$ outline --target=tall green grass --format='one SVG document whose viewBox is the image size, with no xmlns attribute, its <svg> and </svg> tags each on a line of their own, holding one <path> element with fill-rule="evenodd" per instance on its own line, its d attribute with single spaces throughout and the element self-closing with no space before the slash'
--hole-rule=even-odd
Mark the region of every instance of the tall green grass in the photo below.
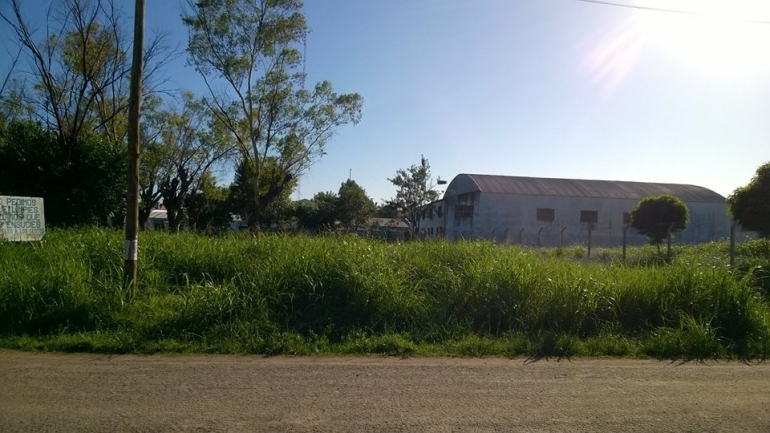
<svg viewBox="0 0 770 433">
<path fill-rule="evenodd" d="M 0 346 L 27 349 L 123 352 L 175 351 L 278 354 L 355 353 L 534 356 L 650 356 L 664 358 L 720 358 L 765 359 L 770 353 L 770 306 L 767 293 L 770 247 L 767 241 L 753 241 L 739 246 L 737 266 L 730 268 L 726 242 L 676 248 L 673 259 L 665 260 L 653 247 L 630 248 L 624 264 L 619 249 L 595 250 L 589 259 L 578 249 L 526 249 L 483 242 L 414 242 L 391 244 L 348 236 L 313 237 L 281 235 L 209 237 L 192 234 L 142 233 L 140 237 L 140 271 L 137 286 L 122 288 L 122 235 L 118 232 L 94 229 L 52 230 L 43 244 L 0 243 Z"/>
</svg>

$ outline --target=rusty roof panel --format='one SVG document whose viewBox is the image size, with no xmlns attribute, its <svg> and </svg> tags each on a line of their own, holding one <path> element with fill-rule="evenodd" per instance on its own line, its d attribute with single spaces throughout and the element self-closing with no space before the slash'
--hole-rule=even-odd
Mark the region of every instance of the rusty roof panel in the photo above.
<svg viewBox="0 0 770 433">
<path fill-rule="evenodd" d="M 634 199 L 638 200 L 651 195 L 669 194 L 677 197 L 686 202 L 717 203 L 725 203 L 725 198 L 715 192 L 703 187 L 693 185 L 597 180 L 542 178 L 511 176 L 468 174 L 459 174 L 450 184 L 447 189 L 459 194 L 475 191 L 506 194 L 558 196 L 627 199 Z"/>
</svg>

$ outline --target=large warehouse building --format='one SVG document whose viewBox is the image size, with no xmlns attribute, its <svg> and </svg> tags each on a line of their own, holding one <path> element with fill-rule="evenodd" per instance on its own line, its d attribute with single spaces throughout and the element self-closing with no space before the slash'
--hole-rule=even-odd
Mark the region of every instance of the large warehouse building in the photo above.
<svg viewBox="0 0 770 433">
<path fill-rule="evenodd" d="M 421 218 L 420 229 L 429 236 L 444 236 L 449 239 L 491 239 L 501 242 L 529 245 L 554 246 L 576 244 L 587 244 L 590 235 L 592 246 L 616 246 L 622 244 L 624 228 L 629 221 L 628 212 L 643 198 L 653 195 L 669 194 L 679 198 L 688 206 L 690 218 L 688 228 L 676 235 L 677 242 L 698 243 L 729 238 L 731 225 L 725 198 L 709 189 L 692 185 L 593 180 L 561 179 L 469 174 L 459 174 L 450 182 L 442 199 L 429 205 Z M 631 245 L 645 243 L 647 239 L 629 228 L 626 241 Z"/>
</svg>

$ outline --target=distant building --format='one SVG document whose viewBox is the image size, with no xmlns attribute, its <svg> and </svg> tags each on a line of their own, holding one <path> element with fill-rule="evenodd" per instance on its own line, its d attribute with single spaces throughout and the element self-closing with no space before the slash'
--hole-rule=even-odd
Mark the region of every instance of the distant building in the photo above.
<svg viewBox="0 0 770 433">
<path fill-rule="evenodd" d="M 228 229 L 231 231 L 243 231 L 249 229 L 248 222 L 242 219 L 240 215 L 231 215 L 231 219 L 228 225 Z"/>
<path fill-rule="evenodd" d="M 168 223 L 167 210 L 160 205 L 158 209 L 152 209 L 145 225 L 145 229 L 152 230 L 163 230 L 168 228 Z"/>
<path fill-rule="evenodd" d="M 728 217 L 726 199 L 714 191 L 698 186 L 691 185 L 595 180 L 561 179 L 471 174 L 459 174 L 449 184 L 442 200 L 432 203 L 424 208 L 420 220 L 420 231 L 427 236 L 442 236 L 451 240 L 464 239 L 490 239 L 498 242 L 529 245 L 553 246 L 588 243 L 589 232 L 593 246 L 617 246 L 622 244 L 623 232 L 629 221 L 628 213 L 642 199 L 649 196 L 667 194 L 677 197 L 688 206 L 690 221 L 688 227 L 676 235 L 677 242 L 698 243 L 729 238 L 732 220 Z M 628 244 L 643 244 L 648 240 L 629 228 L 626 235 Z M 739 239 L 751 233 L 739 232 Z"/>
<path fill-rule="evenodd" d="M 360 227 L 354 231 L 360 236 L 372 238 L 385 239 L 391 241 L 396 241 L 405 239 L 406 235 L 410 230 L 408 224 L 401 219 L 391 218 L 368 218 L 366 227 Z"/>
</svg>

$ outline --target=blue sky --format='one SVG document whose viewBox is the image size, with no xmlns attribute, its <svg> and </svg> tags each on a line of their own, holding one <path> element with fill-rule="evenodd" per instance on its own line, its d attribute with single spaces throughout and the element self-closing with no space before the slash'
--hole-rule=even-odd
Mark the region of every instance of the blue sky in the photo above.
<svg viewBox="0 0 770 433">
<path fill-rule="evenodd" d="M 679 9 L 707 15 L 677 14 L 588 3 L 575 0 L 306 0 L 305 12 L 312 31 L 306 46 L 306 67 L 311 82 L 328 78 L 339 92 L 359 92 L 365 99 L 362 122 L 341 128 L 328 145 L 327 155 L 302 178 L 296 198 L 308 198 L 319 191 L 336 191 L 352 169 L 352 177 L 378 202 L 396 193 L 387 179 L 398 169 L 418 163 L 422 154 L 429 159 L 434 177 L 451 180 L 458 172 L 529 176 L 700 184 L 725 196 L 749 181 L 758 166 L 770 160 L 770 26 L 745 20 L 770 21 L 770 2 L 753 0 L 669 1 L 653 0 L 617 0 L 624 4 Z M 147 29 L 163 28 L 184 48 L 187 34 L 179 19 L 180 0 L 147 0 Z M 206 94 L 201 81 L 182 56 L 167 69 L 171 86 Z M 133 1 L 122 0 L 117 2 L 131 15 Z"/>
</svg>

